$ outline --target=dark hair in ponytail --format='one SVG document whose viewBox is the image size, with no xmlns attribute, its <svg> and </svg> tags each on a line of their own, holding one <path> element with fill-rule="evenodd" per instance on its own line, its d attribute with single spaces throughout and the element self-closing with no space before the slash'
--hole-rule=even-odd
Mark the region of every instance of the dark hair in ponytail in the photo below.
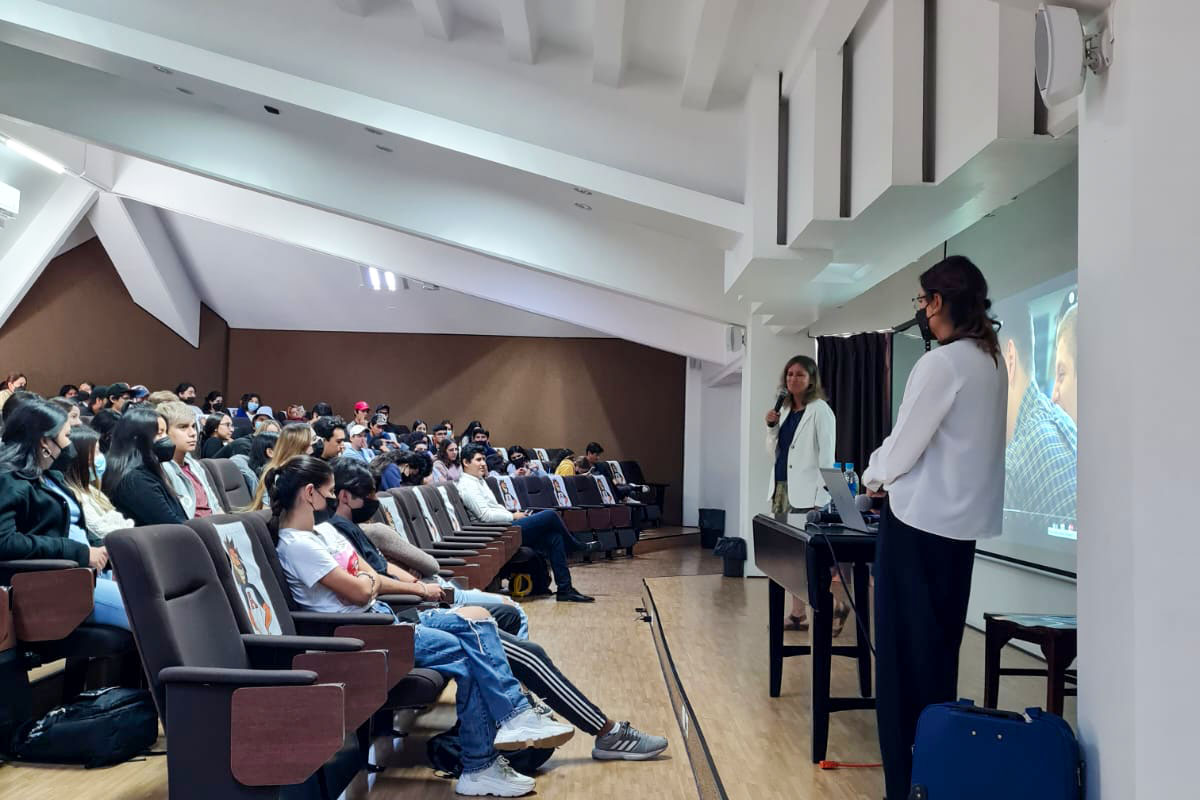
<svg viewBox="0 0 1200 800">
<path fill-rule="evenodd" d="M 922 273 L 919 279 L 922 288 L 927 295 L 934 294 L 941 296 L 954 329 L 951 335 L 938 343 L 944 345 L 962 339 L 971 339 L 999 365 L 1000 350 L 996 331 L 997 322 L 989 313 L 992 303 L 988 297 L 988 284 L 981 271 L 968 257 L 955 255 L 946 258 Z"/>
<path fill-rule="evenodd" d="M 269 527 L 273 541 L 278 544 L 278 523 L 280 518 L 295 505 L 298 494 L 307 485 L 321 486 L 332 479 L 333 471 L 328 463 L 320 459 L 306 455 L 296 455 L 283 464 L 267 471 L 261 478 L 270 498 L 271 523 Z"/>
</svg>

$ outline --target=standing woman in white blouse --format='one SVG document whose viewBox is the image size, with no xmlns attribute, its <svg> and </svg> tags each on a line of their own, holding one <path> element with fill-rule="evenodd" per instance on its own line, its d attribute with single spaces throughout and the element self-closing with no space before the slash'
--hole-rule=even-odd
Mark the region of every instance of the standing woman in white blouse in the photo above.
<svg viewBox="0 0 1200 800">
<path fill-rule="evenodd" d="M 888 799 L 908 798 L 917 717 L 926 706 L 957 698 L 958 660 L 970 592 L 976 540 L 1000 535 L 1003 512 L 1007 377 L 990 311 L 987 282 L 978 268 L 964 256 L 951 256 L 920 275 L 921 292 L 914 300 L 917 322 L 926 338 L 936 338 L 940 346 L 922 357 L 911 371 L 893 431 L 873 454 L 862 481 L 874 496 L 886 495 L 877 543 L 875 594 L 877 663 L 877 718 Z"/>
</svg>

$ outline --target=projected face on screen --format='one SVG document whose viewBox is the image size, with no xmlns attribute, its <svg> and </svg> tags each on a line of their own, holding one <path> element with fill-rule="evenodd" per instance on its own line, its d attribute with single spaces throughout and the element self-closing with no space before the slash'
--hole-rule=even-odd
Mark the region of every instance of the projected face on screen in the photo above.
<svg viewBox="0 0 1200 800">
<path fill-rule="evenodd" d="M 1073 275 L 1046 283 L 996 304 L 996 312 L 1003 323 L 999 338 L 1009 377 L 1005 462 L 1005 534 L 1016 542 L 1049 538 L 1076 539 L 1077 441 L 1076 414 L 1075 346 L 1076 290 Z"/>
</svg>

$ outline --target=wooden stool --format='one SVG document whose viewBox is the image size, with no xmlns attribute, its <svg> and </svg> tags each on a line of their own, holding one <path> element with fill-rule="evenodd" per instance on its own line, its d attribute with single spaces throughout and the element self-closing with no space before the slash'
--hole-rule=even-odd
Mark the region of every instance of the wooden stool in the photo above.
<svg viewBox="0 0 1200 800">
<path fill-rule="evenodd" d="M 999 614 L 985 613 L 985 688 L 984 707 L 997 708 L 1000 676 L 1004 675 L 1017 676 L 1039 676 L 1047 678 L 1046 710 L 1062 716 L 1065 696 L 1076 696 L 1076 688 L 1065 688 L 1068 682 L 1074 686 L 1077 682 L 1077 670 L 1068 669 L 1077 655 L 1077 620 L 1075 616 L 1064 616 L 1025 614 Z M 1018 669 L 1001 667 L 1001 653 L 1005 645 L 1014 639 L 1039 645 L 1047 663 L 1047 669 Z"/>
</svg>

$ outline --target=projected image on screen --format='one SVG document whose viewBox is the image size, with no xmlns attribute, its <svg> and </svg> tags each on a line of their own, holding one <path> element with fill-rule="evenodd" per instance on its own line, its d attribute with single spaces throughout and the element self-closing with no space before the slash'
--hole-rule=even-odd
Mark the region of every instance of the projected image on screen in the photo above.
<svg viewBox="0 0 1200 800">
<path fill-rule="evenodd" d="M 1012 555 L 1041 563 L 1058 560 L 1045 558 L 1044 550 L 1057 551 L 1073 559 L 1073 545 L 1078 535 L 1076 505 L 1077 428 L 1076 323 L 1078 300 L 1075 273 L 1066 274 L 997 303 L 992 311 L 1004 323 L 998 335 L 1009 375 L 1009 387 L 1005 459 L 1004 544 L 1015 551 Z M 1022 553 L 1026 546 L 1040 552 Z"/>
</svg>

